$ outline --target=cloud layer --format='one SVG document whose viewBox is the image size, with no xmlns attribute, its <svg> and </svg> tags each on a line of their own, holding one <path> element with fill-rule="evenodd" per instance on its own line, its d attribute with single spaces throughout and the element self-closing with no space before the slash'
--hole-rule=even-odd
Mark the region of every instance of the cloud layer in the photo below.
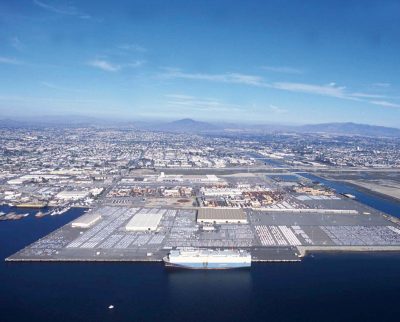
<svg viewBox="0 0 400 322">
<path fill-rule="evenodd" d="M 349 90 L 344 86 L 338 86 L 336 83 L 332 82 L 328 84 L 314 84 L 294 82 L 268 82 L 261 76 L 236 73 L 213 74 L 203 73 L 188 73 L 181 70 L 169 68 L 159 75 L 161 78 L 174 79 L 196 80 L 246 85 L 269 89 L 273 89 L 291 92 L 302 93 L 331 97 L 340 99 L 357 101 L 381 106 L 386 107 L 400 107 L 400 105 L 386 100 L 387 96 L 358 92 L 353 92 Z M 386 99 L 384 100 L 375 100 L 378 98 Z"/>
<path fill-rule="evenodd" d="M 116 72 L 124 68 L 137 68 L 141 66 L 146 62 L 144 61 L 135 61 L 131 63 L 120 64 L 116 64 L 111 62 L 104 59 L 96 59 L 89 61 L 87 64 L 92 67 L 93 67 L 109 72 Z"/>
<path fill-rule="evenodd" d="M 92 17 L 91 16 L 79 10 L 74 6 L 69 4 L 65 5 L 61 5 L 49 4 L 49 3 L 42 0 L 33 0 L 33 3 L 37 6 L 45 10 L 55 13 L 63 15 L 71 16 L 75 16 L 80 18 L 83 19 L 89 19 Z"/>
</svg>

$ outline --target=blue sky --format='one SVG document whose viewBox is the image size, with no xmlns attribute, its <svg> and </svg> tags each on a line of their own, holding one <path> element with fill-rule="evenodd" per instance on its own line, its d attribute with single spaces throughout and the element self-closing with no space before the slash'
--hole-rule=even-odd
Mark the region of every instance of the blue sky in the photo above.
<svg viewBox="0 0 400 322">
<path fill-rule="evenodd" d="M 120 1 L 2 0 L 0 4 L 0 117 L 26 117 L 42 115 L 83 115 L 123 119 L 174 119 L 189 117 L 200 120 L 237 122 L 276 123 L 310 123 L 351 121 L 400 127 L 400 1 L 294 1 Z"/>
</svg>

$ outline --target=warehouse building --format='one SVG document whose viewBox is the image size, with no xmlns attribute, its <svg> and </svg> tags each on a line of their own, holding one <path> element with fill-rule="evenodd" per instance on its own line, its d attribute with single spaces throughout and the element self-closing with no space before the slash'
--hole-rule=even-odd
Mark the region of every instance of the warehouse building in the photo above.
<svg viewBox="0 0 400 322">
<path fill-rule="evenodd" d="M 91 227 L 94 223 L 101 219 L 101 215 L 97 213 L 93 212 L 92 213 L 88 213 L 78 218 L 71 223 L 72 228 L 73 227 L 82 228 L 87 228 Z"/>
<path fill-rule="evenodd" d="M 228 223 L 234 224 L 241 223 L 248 223 L 246 213 L 241 209 L 227 209 L 205 208 L 199 208 L 197 216 L 197 223 L 223 224 L 230 224 Z"/>
<path fill-rule="evenodd" d="M 126 230 L 129 231 L 153 231 L 157 230 L 157 228 L 162 218 L 164 212 L 162 211 L 157 212 L 151 211 L 153 212 L 144 213 L 138 212 L 140 213 L 135 214 L 131 220 L 130 220 L 126 226 Z"/>
<path fill-rule="evenodd" d="M 66 191 L 59 192 L 56 196 L 57 199 L 68 200 L 78 200 L 83 199 L 89 195 L 89 191 L 79 190 L 80 191 L 72 190 L 74 191 L 70 191 L 64 190 Z"/>
</svg>

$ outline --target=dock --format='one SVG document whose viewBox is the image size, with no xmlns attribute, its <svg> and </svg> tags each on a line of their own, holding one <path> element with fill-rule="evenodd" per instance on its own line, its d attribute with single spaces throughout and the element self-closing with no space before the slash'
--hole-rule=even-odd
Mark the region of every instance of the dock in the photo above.
<svg viewBox="0 0 400 322">
<path fill-rule="evenodd" d="M 247 219 L 245 223 L 223 223 L 214 225 L 212 230 L 206 229 L 196 220 L 197 210 L 165 208 L 145 208 L 129 206 L 115 206 L 101 205 L 5 259 L 10 262 L 23 261 L 85 261 L 102 262 L 106 261 L 127 262 L 159 262 L 172 249 L 187 247 L 215 249 L 245 249 L 252 253 L 252 262 L 298 262 L 310 252 L 400 251 L 400 227 L 386 216 L 377 213 L 363 214 L 360 210 L 356 213 L 324 212 L 302 212 L 294 213 L 289 210 L 276 212 L 256 211 L 246 208 L 245 213 Z M 139 230 L 134 227 L 138 221 L 131 221 L 136 216 L 141 217 Z M 146 228 L 146 217 L 157 217 L 157 221 L 147 222 L 150 226 Z"/>
</svg>

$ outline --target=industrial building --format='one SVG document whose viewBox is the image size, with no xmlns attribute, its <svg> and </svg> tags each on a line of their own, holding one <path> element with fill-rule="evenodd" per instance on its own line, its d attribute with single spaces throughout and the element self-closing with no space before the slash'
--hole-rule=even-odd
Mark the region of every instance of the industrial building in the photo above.
<svg viewBox="0 0 400 322">
<path fill-rule="evenodd" d="M 157 228 L 162 218 L 165 211 L 151 211 L 146 213 L 144 212 L 140 212 L 135 214 L 125 227 L 127 231 L 153 231 L 157 230 Z"/>
<path fill-rule="evenodd" d="M 65 190 L 58 193 L 56 196 L 57 199 L 68 200 L 77 200 L 82 199 L 88 196 L 89 195 L 89 191 L 79 190 L 78 192 L 77 190 L 69 191 Z"/>
<path fill-rule="evenodd" d="M 91 212 L 80 217 L 73 221 L 71 224 L 72 227 L 83 228 L 87 228 L 91 227 L 94 223 L 101 219 L 101 215 L 97 213 L 93 212 Z"/>
<path fill-rule="evenodd" d="M 241 223 L 248 223 L 246 213 L 241 209 L 226 209 L 204 208 L 199 208 L 197 216 L 197 223 L 225 224 L 230 223 L 234 224 Z"/>
</svg>

